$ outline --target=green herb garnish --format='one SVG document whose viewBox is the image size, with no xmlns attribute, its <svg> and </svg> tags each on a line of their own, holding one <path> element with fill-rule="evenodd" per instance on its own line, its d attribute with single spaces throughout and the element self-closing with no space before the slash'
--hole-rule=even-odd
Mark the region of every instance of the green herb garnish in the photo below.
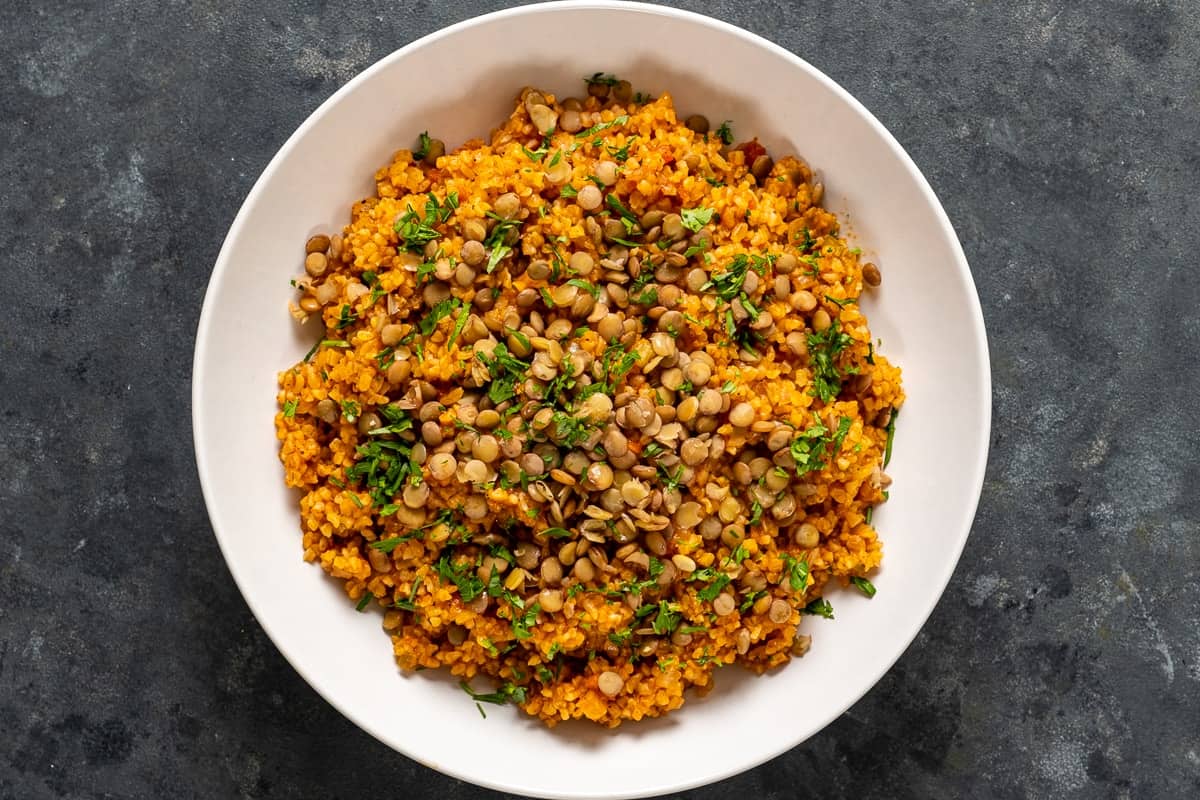
<svg viewBox="0 0 1200 800">
<path fill-rule="evenodd" d="M 813 378 L 812 394 L 825 403 L 829 403 L 840 393 L 842 384 L 842 375 L 837 364 L 838 356 L 853 343 L 852 337 L 840 330 L 840 321 L 835 318 L 824 332 L 813 332 L 807 336 L 807 341 Z"/>
<path fill-rule="evenodd" d="M 723 272 L 712 276 L 706 283 L 701 286 L 701 291 L 714 291 L 723 301 L 730 302 L 739 296 L 746 298 L 743 288 L 747 272 L 752 268 L 761 275 L 773 261 L 772 256 L 748 255 L 743 253 L 736 255 Z"/>
<path fill-rule="evenodd" d="M 652 629 L 656 635 L 667 635 L 674 631 L 682 620 L 678 604 L 672 603 L 662 599 L 657 605 L 657 614 L 652 624 Z"/>
<path fill-rule="evenodd" d="M 619 80 L 615 75 L 596 72 L 592 76 L 582 78 L 588 85 L 597 84 L 611 87 L 617 84 Z"/>
<path fill-rule="evenodd" d="M 412 612 L 416 612 L 416 605 L 415 603 L 417 594 L 422 583 L 422 579 L 418 576 L 413 582 L 412 588 L 407 599 L 398 600 L 393 604 L 395 608 Z"/>
<path fill-rule="evenodd" d="M 716 134 L 725 145 L 729 145 L 733 143 L 734 137 L 730 124 L 731 120 L 724 120 L 716 131 Z"/>
<path fill-rule="evenodd" d="M 887 434 L 883 464 L 883 467 L 886 468 L 891 459 L 896 422 L 899 413 L 899 409 L 893 409 L 890 415 L 889 422 L 885 429 Z"/>
<path fill-rule="evenodd" d="M 727 574 L 715 572 L 711 567 L 694 572 L 690 580 L 711 580 L 711 583 L 697 593 L 697 597 L 703 601 L 710 602 L 716 599 L 731 580 Z"/>
<path fill-rule="evenodd" d="M 783 559 L 785 566 L 783 577 L 787 579 L 789 585 L 792 591 L 798 592 L 803 591 L 806 587 L 809 574 L 809 567 L 806 561 L 802 559 L 797 559 L 789 554 L 784 554 Z"/>
<path fill-rule="evenodd" d="M 427 131 L 423 131 L 419 136 L 419 145 L 417 150 L 413 152 L 413 157 L 414 161 L 420 161 L 425 159 L 428 155 L 432 140 Z"/>
<path fill-rule="evenodd" d="M 463 603 L 469 603 L 478 597 L 484 592 L 485 584 L 476 574 L 475 564 L 469 562 L 462 564 L 455 564 L 451 559 L 450 555 L 443 555 L 435 564 L 437 572 L 443 583 L 449 583 L 454 585 L 459 589 L 460 598 Z"/>
<path fill-rule="evenodd" d="M 606 123 L 600 123 L 576 134 L 576 139 L 585 139 L 592 135 L 601 131 L 609 129 L 616 126 L 623 125 L 629 121 L 628 115 L 621 115 Z"/>
<path fill-rule="evenodd" d="M 522 704 L 526 701 L 526 688 L 507 682 L 503 684 L 493 693 L 480 693 L 473 690 L 465 680 L 460 682 L 460 687 L 466 692 L 477 702 L 484 702 L 499 705 L 511 703 Z"/>
<path fill-rule="evenodd" d="M 446 222 L 458 205 L 457 193 L 450 193 L 443 205 L 432 192 L 427 194 L 427 200 L 423 217 L 417 215 L 411 204 L 407 205 L 407 211 L 396 220 L 394 228 L 399 237 L 402 248 L 415 253 L 421 252 L 428 243 L 440 238 L 441 234 L 436 230 L 435 226 Z"/>
<path fill-rule="evenodd" d="M 811 615 L 820 616 L 826 619 L 834 619 L 833 609 L 830 603 L 823 598 L 816 598 L 802 609 L 800 613 Z"/>
<path fill-rule="evenodd" d="M 826 464 L 824 457 L 827 453 L 831 456 L 837 453 L 851 425 L 850 418 L 840 417 L 838 430 L 833 437 L 829 437 L 829 429 L 818 419 L 808 428 L 797 435 L 790 444 L 789 451 L 796 465 L 796 475 L 800 476 L 824 468 Z"/>
<path fill-rule="evenodd" d="M 698 207 L 693 209 L 683 209 L 681 213 L 682 221 L 685 228 L 694 232 L 698 232 L 703 226 L 711 221 L 714 212 L 712 208 Z"/>
<path fill-rule="evenodd" d="M 872 582 L 865 578 L 854 576 L 849 581 L 855 586 L 865 595 L 869 598 L 874 597 L 877 591 Z"/>
</svg>

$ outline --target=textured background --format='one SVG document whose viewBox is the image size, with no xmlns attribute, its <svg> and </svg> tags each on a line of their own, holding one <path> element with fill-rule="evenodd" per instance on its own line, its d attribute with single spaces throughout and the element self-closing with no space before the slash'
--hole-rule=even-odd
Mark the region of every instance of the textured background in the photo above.
<svg viewBox="0 0 1200 800">
<path fill-rule="evenodd" d="M 727 1 L 688 4 L 767 36 L 811 61 L 856 95 L 894 132 L 929 178 L 961 235 L 980 291 L 991 340 L 995 388 L 993 452 L 977 520 L 958 572 L 922 635 L 878 687 L 823 733 L 766 766 L 688 797 L 1007 798 L 1195 797 L 1200 791 L 1200 479 L 1195 398 L 1200 393 L 1197 252 L 1200 247 L 1200 5 L 1184 2 L 818 2 Z M 257 175 L 283 140 L 327 95 L 359 70 L 412 39 L 502 3 L 141 2 L 0 3 L 0 298 L 0 798 L 169 797 L 223 798 L 498 797 L 433 773 L 386 749 L 339 716 L 293 673 L 254 622 L 225 569 L 208 526 L 190 453 L 189 380 L 192 341 L 205 285 L 224 232 Z"/>
</svg>

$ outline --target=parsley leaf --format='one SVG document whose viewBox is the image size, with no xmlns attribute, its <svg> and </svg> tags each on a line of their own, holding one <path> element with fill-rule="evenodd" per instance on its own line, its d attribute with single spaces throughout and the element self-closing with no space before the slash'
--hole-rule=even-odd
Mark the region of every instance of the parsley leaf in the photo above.
<svg viewBox="0 0 1200 800">
<path fill-rule="evenodd" d="M 419 136 L 419 145 L 417 150 L 413 152 L 413 161 L 423 161 L 428 155 L 432 140 L 427 131 L 423 131 Z"/>
<path fill-rule="evenodd" d="M 449 194 L 443 205 L 433 193 L 428 193 L 423 217 L 417 215 L 411 204 L 407 205 L 407 210 L 397 218 L 394 228 L 400 240 L 400 246 L 410 252 L 419 253 L 424 249 L 425 245 L 441 237 L 441 233 L 436 230 L 435 226 L 446 222 L 458 206 L 458 199 L 456 193 Z"/>
<path fill-rule="evenodd" d="M 657 614 L 652 625 L 652 629 L 656 635 L 667 635 L 674 631 L 682 620 L 678 605 L 661 599 L 657 606 Z"/>
<path fill-rule="evenodd" d="M 474 565 L 470 562 L 460 565 L 454 563 L 449 555 L 444 555 L 437 561 L 435 566 L 439 576 L 443 582 L 455 585 L 459 589 L 460 598 L 463 603 L 469 603 L 477 598 L 484 592 L 485 584 L 477 575 Z"/>
<path fill-rule="evenodd" d="M 723 272 L 714 275 L 701 286 L 701 291 L 714 291 L 723 301 L 730 302 L 744 293 L 743 287 L 748 270 L 752 268 L 761 275 L 772 262 L 774 258 L 769 256 L 749 255 L 742 253 L 736 255 Z M 747 300 L 743 299 L 743 305 Z"/>
<path fill-rule="evenodd" d="M 842 375 L 837 364 L 838 356 L 853 343 L 852 337 L 840 330 L 840 320 L 834 319 L 829 328 L 822 332 L 814 332 L 806 336 L 812 368 L 813 382 L 811 393 L 825 403 L 829 403 L 840 393 L 842 384 Z"/>
<path fill-rule="evenodd" d="M 412 612 L 416 612 L 416 605 L 415 603 L 417 595 L 422 583 L 422 579 L 418 576 L 413 582 L 412 588 L 407 599 L 398 600 L 393 604 L 395 608 Z"/>
<path fill-rule="evenodd" d="M 576 138 L 581 140 L 601 131 L 617 126 L 623 125 L 629 121 L 628 115 L 621 115 L 606 123 L 600 123 L 576 134 Z"/>
<path fill-rule="evenodd" d="M 735 139 L 730 124 L 731 120 L 724 120 L 716 131 L 716 134 L 725 145 L 731 145 Z"/>
<path fill-rule="evenodd" d="M 535 602 L 518 614 L 519 607 L 515 605 L 514 599 L 519 602 L 519 597 L 513 595 L 508 598 L 514 604 L 513 615 L 511 622 L 514 634 L 519 640 L 528 639 L 531 635 L 531 629 L 536 623 L 537 616 L 540 609 L 540 604 Z"/>
<path fill-rule="evenodd" d="M 806 561 L 802 559 L 797 559 L 789 554 L 784 554 L 783 557 L 785 568 L 783 577 L 787 579 L 789 585 L 792 591 L 798 592 L 802 591 L 806 588 L 809 571 L 809 567 Z"/>
<path fill-rule="evenodd" d="M 826 619 L 834 619 L 833 609 L 830 603 L 823 598 L 816 598 L 802 609 L 800 613 L 811 615 L 820 616 Z"/>
<path fill-rule="evenodd" d="M 694 232 L 698 232 L 700 228 L 711 221 L 714 212 L 712 208 L 698 207 L 693 209 L 683 209 L 681 213 L 682 221 L 685 228 Z"/>
<path fill-rule="evenodd" d="M 589 77 L 584 77 L 584 81 L 589 85 L 597 84 L 611 87 L 617 84 L 620 80 L 614 75 L 597 72 Z"/>
<path fill-rule="evenodd" d="M 508 232 L 520 225 L 520 220 L 504 218 L 491 211 L 487 211 L 486 215 L 497 221 L 484 243 L 485 247 L 490 248 L 490 252 L 486 268 L 486 272 L 490 274 L 494 271 L 499 262 L 512 252 L 512 247 L 505 243 Z"/>
<path fill-rule="evenodd" d="M 493 693 L 480 693 L 473 690 L 465 680 L 460 682 L 460 687 L 466 692 L 477 702 L 485 702 L 498 705 L 503 705 L 509 703 L 523 704 L 526 700 L 526 688 L 507 682 L 503 684 Z"/>
<path fill-rule="evenodd" d="M 886 429 L 887 436 L 883 463 L 883 467 L 886 468 L 891 459 L 896 422 L 899 413 L 899 409 L 893 409 Z"/>
<path fill-rule="evenodd" d="M 795 463 L 795 470 L 798 477 L 825 467 L 823 456 L 831 441 L 828 437 L 829 430 L 817 417 L 815 422 L 808 428 L 797 435 L 790 444 L 789 451 Z"/>
<path fill-rule="evenodd" d="M 877 591 L 872 582 L 865 578 L 854 576 L 849 581 L 860 590 L 865 595 L 869 598 L 874 597 Z"/>
<path fill-rule="evenodd" d="M 697 597 L 703 601 L 710 602 L 716 599 L 729 584 L 731 580 L 727 574 L 717 572 L 711 568 L 707 568 L 693 573 L 691 580 L 706 579 L 713 581 L 708 585 L 697 593 Z"/>
</svg>

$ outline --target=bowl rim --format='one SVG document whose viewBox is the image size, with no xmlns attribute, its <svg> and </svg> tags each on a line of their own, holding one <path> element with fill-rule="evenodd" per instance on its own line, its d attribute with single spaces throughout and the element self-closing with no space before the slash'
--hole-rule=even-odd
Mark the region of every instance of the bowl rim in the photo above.
<svg viewBox="0 0 1200 800">
<path fill-rule="evenodd" d="M 860 693 L 820 719 L 812 734 L 759 750 L 755 757 L 693 779 L 650 786 L 634 795 L 613 795 L 588 791 L 541 794 L 537 796 L 574 800 L 601 797 L 652 797 L 711 784 L 751 770 L 795 747 L 829 725 L 874 688 L 912 644 L 941 599 L 961 557 L 977 511 L 986 470 L 990 441 L 992 392 L 987 337 L 981 303 L 963 248 L 950 220 L 925 176 L 895 137 L 860 101 L 819 69 L 786 48 L 758 34 L 705 14 L 642 2 L 618 0 L 555 0 L 499 10 L 463 20 L 421 37 L 389 53 L 354 76 L 313 110 L 275 153 L 245 197 L 222 244 L 210 276 L 196 330 L 192 368 L 192 417 L 194 454 L 202 494 L 211 527 L 227 567 L 251 613 L 281 655 L 320 697 L 367 734 L 405 756 L 454 778 L 497 791 L 524 795 L 526 788 L 513 782 L 483 781 L 452 765 L 432 765 L 409 751 L 389 733 L 357 718 L 300 662 L 281 644 L 281 638 L 246 587 L 250 577 L 248 568 L 238 566 L 229 546 L 233 533 L 219 525 L 211 510 L 217 508 L 217 499 L 210 489 L 213 467 L 204 444 L 207 430 L 200 410 L 208 343 L 219 289 L 231 271 L 231 251 L 247 223 L 249 210 L 298 142 L 340 100 L 394 62 L 415 51 L 470 28 L 498 20 L 564 10 L 604 10 L 664 16 L 714 29 L 763 49 L 787 61 L 823 85 L 875 130 L 928 202 L 941 229 L 950 244 L 953 266 L 970 290 L 968 316 L 975 344 L 976 381 L 980 388 L 979 428 L 969 482 L 974 488 L 957 527 L 957 540 L 948 543 L 953 556 L 931 580 L 939 589 L 928 606 L 912 617 L 914 623 L 905 643 L 891 659 L 878 662 Z"/>
</svg>

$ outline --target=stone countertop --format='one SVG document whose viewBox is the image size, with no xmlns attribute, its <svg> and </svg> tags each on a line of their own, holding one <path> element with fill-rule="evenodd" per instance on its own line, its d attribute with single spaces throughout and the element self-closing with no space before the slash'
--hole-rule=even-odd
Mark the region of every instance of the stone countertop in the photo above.
<svg viewBox="0 0 1200 800">
<path fill-rule="evenodd" d="M 686 796 L 694 798 L 1174 798 L 1200 795 L 1200 461 L 1195 399 L 1200 393 L 1200 291 L 1194 259 L 1200 248 L 1200 12 L 1194 2 L 955 2 L 942 4 L 724 1 L 686 4 L 765 35 L 812 62 L 860 98 L 900 140 L 932 183 L 962 238 L 981 295 L 993 358 L 994 426 L 990 464 L 977 519 L 956 575 L 923 633 L 878 686 L 824 732 L 761 768 Z M 372 740 L 327 705 L 285 663 L 250 615 L 223 563 L 206 519 L 191 452 L 189 381 L 193 337 L 205 285 L 225 231 L 254 180 L 281 142 L 332 91 L 365 66 L 419 35 L 503 5 L 492 0 L 461 3 L 158 3 L 132 0 L 115 4 L 9 2 L 0 7 L 0 250 L 4 264 L 0 336 L 0 798 L 477 798 L 498 796 L 425 769 Z"/>
</svg>

